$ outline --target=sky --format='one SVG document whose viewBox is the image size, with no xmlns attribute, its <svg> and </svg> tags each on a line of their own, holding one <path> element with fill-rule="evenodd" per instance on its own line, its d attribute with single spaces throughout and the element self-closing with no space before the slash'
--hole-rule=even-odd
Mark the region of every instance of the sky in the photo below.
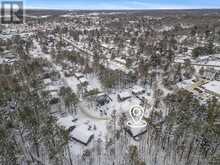
<svg viewBox="0 0 220 165">
<path fill-rule="evenodd" d="M 220 8 L 220 0 L 24 0 L 25 7 L 28 8 L 34 8 L 53 9 L 185 9 L 216 8 Z"/>
</svg>

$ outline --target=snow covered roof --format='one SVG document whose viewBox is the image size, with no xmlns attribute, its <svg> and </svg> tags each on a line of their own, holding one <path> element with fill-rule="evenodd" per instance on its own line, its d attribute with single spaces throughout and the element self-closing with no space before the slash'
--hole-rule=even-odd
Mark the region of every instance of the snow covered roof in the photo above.
<svg viewBox="0 0 220 165">
<path fill-rule="evenodd" d="M 176 84 L 179 88 L 188 89 L 186 90 L 190 89 L 194 82 L 193 83 L 192 79 L 188 80 L 185 80 Z"/>
<path fill-rule="evenodd" d="M 82 83 L 83 84 L 88 82 L 88 80 L 87 79 L 83 77 L 84 78 L 80 78 L 79 80 L 81 84 Z"/>
<path fill-rule="evenodd" d="M 63 117 L 58 119 L 57 124 L 62 127 L 66 130 L 67 130 L 71 127 L 75 125 L 73 122 L 74 119 L 75 121 L 75 118 L 73 116 L 69 115 L 65 117 Z"/>
<path fill-rule="evenodd" d="M 58 92 L 56 91 L 52 91 L 54 92 L 50 92 L 50 95 L 54 98 L 59 98 Z"/>
<path fill-rule="evenodd" d="M 204 88 L 209 91 L 218 94 L 216 95 L 220 95 L 220 81 L 212 81 L 202 86 L 204 87 Z"/>
<path fill-rule="evenodd" d="M 47 85 L 52 83 L 51 79 L 44 79 L 43 81 L 45 82 L 43 83 Z"/>
<path fill-rule="evenodd" d="M 90 85 L 88 85 L 86 89 L 88 93 L 89 92 L 95 90 L 99 90 L 97 88 Z"/>
<path fill-rule="evenodd" d="M 126 64 L 126 60 L 119 58 L 115 58 L 115 61 L 120 63 L 124 65 Z"/>
<path fill-rule="evenodd" d="M 115 61 L 114 59 L 114 61 L 110 60 L 108 60 L 108 65 L 107 63 L 106 67 L 112 70 L 119 70 L 126 73 L 130 73 L 128 72 L 132 70 L 129 69 L 124 65 L 120 63 Z"/>
<path fill-rule="evenodd" d="M 107 94 L 103 92 L 102 92 L 98 94 L 97 93 L 97 97 L 105 96 Z"/>
<path fill-rule="evenodd" d="M 57 91 L 61 88 L 58 86 L 56 86 L 50 85 L 46 87 L 45 90 L 46 91 Z"/>
<path fill-rule="evenodd" d="M 95 135 L 90 131 L 88 130 L 88 126 L 86 125 L 79 125 L 81 126 L 77 126 L 75 129 L 74 128 L 70 134 L 71 137 L 76 140 L 86 145 L 88 144 L 93 137 Z"/>
<path fill-rule="evenodd" d="M 119 99 L 124 99 L 132 97 L 131 96 L 131 94 L 129 92 L 125 91 L 126 92 L 122 92 L 117 95 L 121 98 Z"/>
<path fill-rule="evenodd" d="M 81 73 L 75 73 L 75 75 L 77 78 L 81 78 L 85 76 Z"/>
<path fill-rule="evenodd" d="M 14 54 L 9 53 L 5 55 L 4 58 L 11 59 L 17 58 L 16 57 L 16 55 Z"/>
<path fill-rule="evenodd" d="M 133 87 L 132 92 L 132 93 L 137 94 L 143 93 L 145 90 L 143 87 L 139 86 L 138 87 L 137 85 Z"/>
<path fill-rule="evenodd" d="M 129 133 L 130 133 L 133 138 L 134 136 L 134 138 L 143 134 L 147 131 L 147 127 L 143 127 L 137 128 L 139 127 L 135 128 L 128 127 L 127 129 Z"/>
</svg>

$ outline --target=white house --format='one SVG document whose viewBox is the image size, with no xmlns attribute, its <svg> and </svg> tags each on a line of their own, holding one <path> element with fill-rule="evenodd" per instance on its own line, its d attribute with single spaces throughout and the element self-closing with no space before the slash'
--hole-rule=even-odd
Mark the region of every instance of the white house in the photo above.
<svg viewBox="0 0 220 165">
<path fill-rule="evenodd" d="M 58 119 L 57 123 L 59 127 L 66 129 L 64 130 L 68 130 L 72 127 L 76 125 L 75 124 L 73 121 L 77 119 L 73 117 L 74 116 L 69 115 L 65 117 L 63 117 Z"/>
<path fill-rule="evenodd" d="M 207 92 L 216 96 L 220 97 L 220 81 L 212 81 L 202 86 L 206 91 Z"/>
<path fill-rule="evenodd" d="M 140 136 L 147 132 L 147 127 L 134 128 L 128 127 L 127 126 L 126 131 L 135 139 Z"/>
<path fill-rule="evenodd" d="M 88 84 L 88 80 L 85 78 L 83 77 L 79 79 L 80 84 L 87 85 Z"/>
<path fill-rule="evenodd" d="M 118 99 L 121 101 L 123 101 L 129 98 L 131 98 L 131 94 L 128 92 L 122 92 L 118 94 Z"/>
<path fill-rule="evenodd" d="M 125 60 L 121 58 L 115 58 L 114 61 L 123 65 L 126 65 L 126 60 Z"/>
<path fill-rule="evenodd" d="M 146 91 L 145 90 L 143 87 L 139 86 L 137 86 L 137 85 L 133 87 L 132 90 L 132 94 L 137 95 L 142 94 Z"/>
<path fill-rule="evenodd" d="M 85 78 L 83 77 L 85 76 L 81 73 L 76 73 L 74 74 L 77 79 Z"/>
<path fill-rule="evenodd" d="M 50 85 L 52 82 L 52 80 L 48 78 L 49 79 L 44 79 L 43 81 L 45 85 Z"/>
<path fill-rule="evenodd" d="M 76 126 L 75 129 L 74 128 L 70 134 L 70 135 L 73 140 L 77 140 L 76 141 L 85 145 L 88 145 L 94 137 L 94 136 L 93 132 L 88 130 L 88 125 L 79 125 L 81 126 Z"/>
</svg>

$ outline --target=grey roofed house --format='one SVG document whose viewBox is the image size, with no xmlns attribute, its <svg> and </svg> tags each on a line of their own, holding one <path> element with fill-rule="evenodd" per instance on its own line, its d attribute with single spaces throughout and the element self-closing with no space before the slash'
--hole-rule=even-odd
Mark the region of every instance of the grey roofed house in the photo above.
<svg viewBox="0 0 220 165">
<path fill-rule="evenodd" d="M 216 81 L 220 81 L 220 72 L 217 72 L 215 76 L 215 79 Z"/>
<path fill-rule="evenodd" d="M 102 106 L 109 103 L 109 102 L 113 100 L 106 94 L 101 94 L 97 96 L 96 99 L 96 105 L 98 106 Z"/>
<path fill-rule="evenodd" d="M 7 59 L 15 59 L 16 57 L 16 55 L 10 52 L 8 52 L 4 54 L 4 58 Z"/>
<path fill-rule="evenodd" d="M 204 73 L 203 78 L 207 79 L 208 80 L 214 80 L 216 76 L 216 75 L 219 71 L 216 70 L 212 67 L 208 67 L 208 68 L 204 70 Z"/>
</svg>

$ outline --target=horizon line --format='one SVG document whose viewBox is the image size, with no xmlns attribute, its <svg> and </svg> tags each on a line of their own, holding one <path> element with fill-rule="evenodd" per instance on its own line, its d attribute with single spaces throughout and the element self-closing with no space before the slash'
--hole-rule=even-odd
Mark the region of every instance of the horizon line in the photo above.
<svg viewBox="0 0 220 165">
<path fill-rule="evenodd" d="M 54 8 L 33 8 L 29 7 L 31 8 L 27 7 L 29 8 L 24 8 L 24 10 L 59 10 L 63 11 L 62 10 L 66 11 L 70 10 L 68 11 L 90 11 L 94 10 L 93 11 L 103 10 L 110 11 L 108 10 L 121 11 L 125 10 L 129 11 L 127 10 L 136 11 L 151 10 L 220 10 L 220 6 L 219 8 L 151 8 L 153 9 L 146 8 L 148 9 L 144 8 L 142 9 L 136 8 L 138 9 L 134 8 L 130 8 L 132 9 L 127 8 L 113 9 L 115 8 L 111 9 L 107 9 L 103 8 L 102 10 L 102 8 L 98 9 L 83 9 L 77 8 L 79 9 L 75 8 L 77 9 L 70 9 Z"/>
</svg>

